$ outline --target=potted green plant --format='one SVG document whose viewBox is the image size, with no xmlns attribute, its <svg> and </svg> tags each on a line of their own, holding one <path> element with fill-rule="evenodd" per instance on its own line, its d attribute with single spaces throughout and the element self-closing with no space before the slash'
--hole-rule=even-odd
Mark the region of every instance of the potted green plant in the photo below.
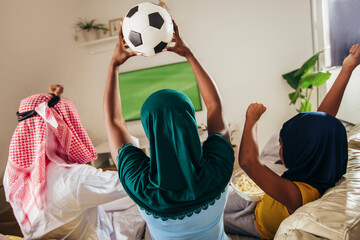
<svg viewBox="0 0 360 240">
<path fill-rule="evenodd" d="M 84 37 L 85 41 L 91 41 L 95 40 L 99 38 L 99 30 L 103 31 L 103 34 L 106 34 L 109 30 L 106 26 L 105 24 L 99 23 L 96 22 L 96 19 L 89 20 L 89 21 L 85 19 L 78 19 L 77 23 L 76 21 L 74 28 L 75 26 L 74 40 L 78 42 L 78 36 L 79 32 L 82 32 Z"/>
<path fill-rule="evenodd" d="M 287 82 L 295 91 L 289 94 L 290 104 L 296 105 L 298 106 L 297 111 L 300 112 L 311 112 L 312 106 L 310 99 L 314 87 L 319 87 L 322 85 L 330 78 L 331 74 L 330 72 L 317 72 L 313 70 L 319 58 L 319 56 L 324 50 L 318 52 L 309 59 L 299 68 L 283 75 L 282 76 Z"/>
</svg>

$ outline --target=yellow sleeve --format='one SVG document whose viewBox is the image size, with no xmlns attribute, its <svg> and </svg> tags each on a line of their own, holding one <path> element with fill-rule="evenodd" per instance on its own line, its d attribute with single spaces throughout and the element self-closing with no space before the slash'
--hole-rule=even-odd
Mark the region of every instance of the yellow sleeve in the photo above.
<svg viewBox="0 0 360 240">
<path fill-rule="evenodd" d="M 301 193 L 302 199 L 302 205 L 304 205 L 309 202 L 311 202 L 321 197 L 317 189 L 313 187 L 308 184 L 301 182 L 294 182 L 298 187 Z"/>
<path fill-rule="evenodd" d="M 284 219 L 290 215 L 286 207 L 282 204 L 271 197 L 269 195 L 265 194 L 261 200 L 257 205 L 255 209 L 255 223 L 262 239 L 273 239 L 279 226 Z M 298 187 L 301 193 L 303 205 L 307 203 L 315 200 L 321 197 L 319 193 L 318 190 L 307 184 L 302 182 L 294 182 Z"/>
</svg>

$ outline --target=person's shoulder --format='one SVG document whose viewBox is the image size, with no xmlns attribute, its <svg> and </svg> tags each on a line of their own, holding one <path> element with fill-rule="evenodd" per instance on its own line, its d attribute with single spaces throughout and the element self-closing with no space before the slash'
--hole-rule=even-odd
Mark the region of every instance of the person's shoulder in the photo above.
<svg viewBox="0 0 360 240">
<path fill-rule="evenodd" d="M 231 144 L 228 139 L 219 132 L 212 132 L 214 133 L 210 133 L 206 140 L 205 139 L 204 144 L 206 143 L 217 142 L 222 142 L 226 143 L 231 146 Z"/>
<path fill-rule="evenodd" d="M 204 142 L 203 145 L 204 151 L 212 150 L 216 150 L 220 149 L 227 150 L 231 152 L 233 152 L 233 147 L 232 145 L 227 138 L 220 133 L 216 132 L 215 133 L 211 133 L 208 137 Z"/>
<path fill-rule="evenodd" d="M 118 153 L 117 160 L 119 164 L 123 162 L 125 159 L 125 161 L 130 159 L 133 161 L 139 160 L 142 161 L 148 158 L 146 154 L 145 154 L 143 150 L 135 146 L 131 143 L 127 144 L 123 144 L 118 150 Z"/>
<path fill-rule="evenodd" d="M 294 181 L 295 185 L 296 184 L 300 191 L 302 196 L 303 202 L 303 204 L 305 204 L 309 202 L 313 201 L 319 198 L 320 198 L 320 194 L 318 190 L 310 185 L 306 183 L 302 182 L 298 182 Z"/>
<path fill-rule="evenodd" d="M 230 167 L 231 165 L 231 169 L 229 168 L 229 169 L 232 173 L 232 169 L 234 160 L 234 150 L 231 144 L 227 139 L 227 138 L 222 135 L 219 133 L 212 133 L 203 144 L 203 157 L 213 163 L 214 163 L 217 167 L 220 162 L 225 163 L 221 165 L 226 168 Z"/>
<path fill-rule="evenodd" d="M 115 171 L 103 171 L 100 167 L 99 169 L 87 164 L 75 164 L 67 167 L 59 167 L 55 170 L 58 176 L 62 178 L 64 183 L 65 182 L 72 182 L 76 183 L 83 182 L 87 182 L 95 180 L 101 178 L 110 178 L 117 177 L 117 172 Z M 61 170 L 59 169 L 62 168 Z"/>
</svg>

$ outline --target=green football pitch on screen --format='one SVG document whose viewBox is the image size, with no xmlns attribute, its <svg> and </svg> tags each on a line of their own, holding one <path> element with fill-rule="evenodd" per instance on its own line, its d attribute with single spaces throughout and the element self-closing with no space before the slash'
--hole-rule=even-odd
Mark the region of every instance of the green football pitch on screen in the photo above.
<svg viewBox="0 0 360 240">
<path fill-rule="evenodd" d="M 202 109 L 201 100 L 199 91 L 195 76 L 188 62 L 177 63 L 128 72 L 119 73 L 119 84 L 122 107 L 122 111 L 125 121 L 136 120 L 140 119 L 140 112 L 143 104 L 149 95 L 156 91 L 163 89 L 173 89 L 178 90 L 186 94 L 191 100 L 196 111 L 201 111 Z"/>
</svg>

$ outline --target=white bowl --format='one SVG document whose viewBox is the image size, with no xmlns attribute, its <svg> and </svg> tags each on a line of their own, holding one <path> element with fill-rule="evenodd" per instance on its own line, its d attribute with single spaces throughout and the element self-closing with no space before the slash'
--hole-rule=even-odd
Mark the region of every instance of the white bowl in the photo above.
<svg viewBox="0 0 360 240">
<path fill-rule="evenodd" d="M 242 169 L 239 169 L 235 171 L 232 176 L 230 182 L 231 185 L 234 190 L 238 195 L 246 200 L 251 201 L 260 201 L 262 197 L 264 194 L 264 192 L 260 193 L 253 193 L 243 192 L 239 190 L 236 186 L 236 183 L 239 178 L 243 175 L 246 174 Z"/>
</svg>

